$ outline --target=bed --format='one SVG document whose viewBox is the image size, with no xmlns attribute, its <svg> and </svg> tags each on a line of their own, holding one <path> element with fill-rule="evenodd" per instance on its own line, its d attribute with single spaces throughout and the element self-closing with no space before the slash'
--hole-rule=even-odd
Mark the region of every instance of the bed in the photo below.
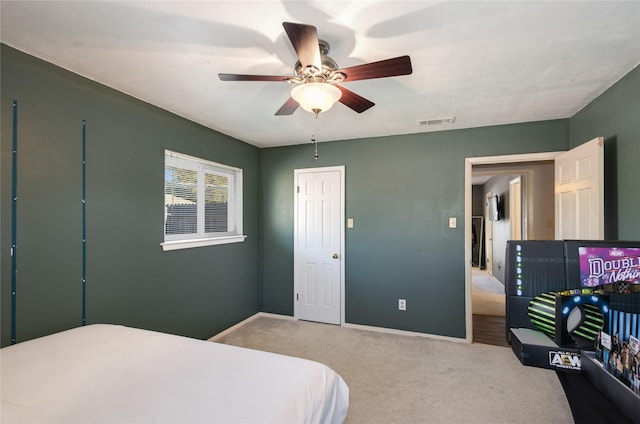
<svg viewBox="0 0 640 424">
<path fill-rule="evenodd" d="M 349 400 L 349 389 L 341 377 L 327 366 L 313 361 L 184 337 L 114 325 L 96 324 L 77 328 L 0 349 L 1 373 L 1 423 L 238 423 L 341 423 L 346 418 Z"/>
</svg>

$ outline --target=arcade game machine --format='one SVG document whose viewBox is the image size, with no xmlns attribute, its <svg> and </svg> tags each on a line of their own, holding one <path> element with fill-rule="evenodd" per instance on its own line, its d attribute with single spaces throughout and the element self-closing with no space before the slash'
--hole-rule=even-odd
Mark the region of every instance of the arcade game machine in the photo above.
<svg viewBox="0 0 640 424">
<path fill-rule="evenodd" d="M 506 317 L 507 339 L 519 360 L 524 364 L 564 372 L 583 373 L 594 386 L 609 397 L 612 403 L 635 422 L 640 422 L 640 292 L 640 242 L 570 240 L 566 241 L 508 241 L 507 246 L 507 280 Z"/>
</svg>

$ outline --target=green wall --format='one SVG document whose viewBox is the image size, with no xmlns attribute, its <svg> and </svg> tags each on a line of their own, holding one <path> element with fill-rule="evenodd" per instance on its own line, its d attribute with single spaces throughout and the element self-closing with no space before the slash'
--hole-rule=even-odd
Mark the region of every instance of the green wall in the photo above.
<svg viewBox="0 0 640 424">
<path fill-rule="evenodd" d="M 638 218 L 640 214 L 640 177 L 638 170 L 640 163 L 640 67 L 637 67 L 570 119 L 570 133 L 571 147 L 577 146 L 598 136 L 604 136 L 605 143 L 605 237 L 610 239 L 631 240 L 640 240 L 640 224 Z"/>
<path fill-rule="evenodd" d="M 320 159 L 315 162 L 309 145 L 261 150 L 261 261 L 260 297 L 263 311 L 293 315 L 293 169 L 345 164 L 346 172 L 346 216 L 355 219 L 355 228 L 346 232 L 346 318 L 346 322 L 465 338 L 464 281 L 464 246 L 463 225 L 454 230 L 446 229 L 447 217 L 454 216 L 462 223 L 464 216 L 464 158 L 497 155 L 566 150 L 598 136 L 605 136 L 605 234 L 608 239 L 640 240 L 640 228 L 637 218 L 640 207 L 640 187 L 637 170 L 640 157 L 640 68 L 636 68 L 569 120 L 562 120 L 370 139 L 351 140 L 320 144 Z M 407 312 L 397 312 L 397 298 L 407 298 Z"/>
<path fill-rule="evenodd" d="M 1 49 L 1 108 L 2 122 L 1 209 L 2 346 L 10 342 L 11 149 L 13 100 L 18 101 L 18 244 L 17 337 L 20 341 L 80 325 L 82 316 L 81 251 L 81 164 L 82 120 L 87 122 L 87 323 L 115 323 L 203 338 L 208 337 L 258 311 L 258 187 L 259 149 L 211 130 L 2 45 Z M 164 148 L 238 167 L 244 169 L 244 229 L 249 238 L 243 243 L 163 252 L 160 245 L 163 239 Z"/>
<path fill-rule="evenodd" d="M 464 166 L 466 157 L 567 150 L 569 135 L 568 120 L 551 121 L 483 128 L 320 143 L 320 159 L 314 162 L 312 145 L 304 145 L 261 150 L 261 244 L 261 298 L 263 311 L 288 315 L 293 315 L 293 245 L 294 169 L 344 165 L 346 174 L 346 216 L 355 220 L 354 229 L 346 229 L 345 298 L 346 322 L 465 338 L 464 213 Z M 407 298 L 407 312 L 397 311 L 397 298 Z M 449 216 L 458 218 L 458 228 L 450 230 L 447 226 Z"/>
<path fill-rule="evenodd" d="M 346 322 L 465 338 L 464 274 L 464 158 L 473 157 L 566 150 L 599 135 L 606 137 L 607 206 L 606 225 L 609 237 L 640 240 L 637 218 L 640 200 L 637 173 L 640 144 L 640 72 L 637 68 L 571 119 L 481 128 L 320 143 L 320 159 L 314 162 L 311 144 L 260 150 L 2 45 L 2 110 L 0 250 L 2 345 L 8 344 L 10 319 L 11 139 L 12 101 L 19 101 L 18 224 L 18 341 L 81 325 L 81 122 L 87 121 L 87 323 L 110 322 L 204 338 L 258 311 L 293 315 L 293 169 L 342 165 L 346 167 L 346 215 L 356 221 L 346 234 Z M 248 238 L 244 243 L 167 252 L 161 251 L 162 232 L 163 152 L 165 148 L 244 168 L 244 228 Z M 397 312 L 397 298 L 407 298 L 407 312 Z M 458 218 L 458 229 L 447 229 L 449 216 Z"/>
</svg>

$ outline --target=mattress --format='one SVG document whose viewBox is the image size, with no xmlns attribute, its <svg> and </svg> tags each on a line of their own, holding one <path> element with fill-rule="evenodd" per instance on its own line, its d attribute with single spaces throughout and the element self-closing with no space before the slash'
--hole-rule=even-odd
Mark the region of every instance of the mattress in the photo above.
<svg viewBox="0 0 640 424">
<path fill-rule="evenodd" d="M 0 349 L 1 373 L 1 423 L 8 423 L 319 423 L 341 423 L 346 418 L 349 400 L 349 389 L 341 377 L 327 366 L 308 360 L 167 334 L 113 325 L 96 324 L 77 328 Z"/>
</svg>

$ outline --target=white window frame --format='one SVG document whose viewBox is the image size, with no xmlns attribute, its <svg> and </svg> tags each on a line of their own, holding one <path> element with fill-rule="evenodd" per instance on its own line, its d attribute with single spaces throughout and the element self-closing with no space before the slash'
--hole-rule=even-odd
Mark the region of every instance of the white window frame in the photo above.
<svg viewBox="0 0 640 424">
<path fill-rule="evenodd" d="M 164 216 L 163 229 L 164 240 L 161 244 L 163 251 L 242 242 L 248 237 L 243 234 L 243 192 L 242 169 L 187 155 L 165 149 L 165 168 L 171 166 L 198 171 L 198 200 L 197 204 L 198 224 L 197 234 L 180 234 L 166 235 L 166 228 L 167 211 L 163 201 Z M 205 211 L 204 192 L 204 175 L 206 171 L 227 176 L 229 182 L 228 197 L 228 232 L 212 233 L 204 233 L 204 215 Z"/>
</svg>

